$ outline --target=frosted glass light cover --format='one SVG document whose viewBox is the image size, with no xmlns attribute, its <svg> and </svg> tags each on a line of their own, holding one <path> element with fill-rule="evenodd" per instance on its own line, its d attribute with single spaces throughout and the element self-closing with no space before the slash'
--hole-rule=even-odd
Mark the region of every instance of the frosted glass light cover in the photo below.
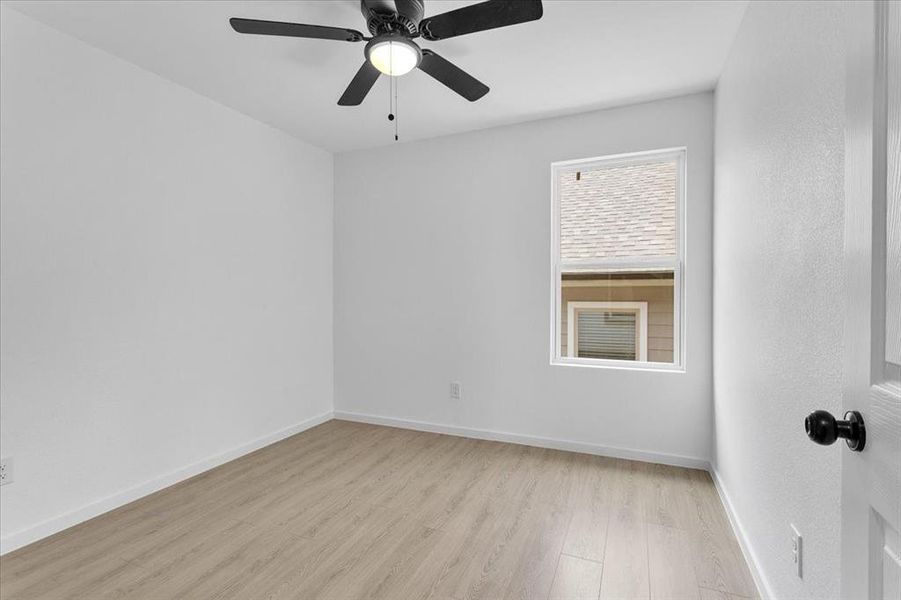
<svg viewBox="0 0 901 600">
<path fill-rule="evenodd" d="M 369 60 L 379 71 L 387 75 L 396 76 L 404 75 L 416 67 L 419 58 L 415 49 L 405 43 L 390 41 L 374 44 L 369 51 Z"/>
</svg>

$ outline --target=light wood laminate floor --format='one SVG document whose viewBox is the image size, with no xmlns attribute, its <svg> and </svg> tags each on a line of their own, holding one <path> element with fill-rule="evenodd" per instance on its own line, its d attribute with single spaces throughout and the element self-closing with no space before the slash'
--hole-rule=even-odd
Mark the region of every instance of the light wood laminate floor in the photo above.
<svg viewBox="0 0 901 600">
<path fill-rule="evenodd" d="M 0 558 L 0 596 L 4 600 L 24 598 L 145 599 L 400 599 L 545 598 L 561 599 L 632 598 L 718 600 L 756 597 L 753 583 L 709 475 L 702 471 L 340 421 L 331 421 Z"/>
</svg>

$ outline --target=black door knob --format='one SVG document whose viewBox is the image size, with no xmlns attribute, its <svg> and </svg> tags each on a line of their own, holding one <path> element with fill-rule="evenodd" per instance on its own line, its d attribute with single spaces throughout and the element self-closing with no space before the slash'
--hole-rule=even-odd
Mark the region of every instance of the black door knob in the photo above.
<svg viewBox="0 0 901 600">
<path fill-rule="evenodd" d="M 866 440 L 866 433 L 863 419 L 858 411 L 847 411 L 844 416 L 845 420 L 836 420 L 828 411 L 818 410 L 811 413 L 805 419 L 805 429 L 808 436 L 812 441 L 822 445 L 830 445 L 840 438 L 844 438 L 849 448 L 854 451 L 863 451 Z"/>
</svg>

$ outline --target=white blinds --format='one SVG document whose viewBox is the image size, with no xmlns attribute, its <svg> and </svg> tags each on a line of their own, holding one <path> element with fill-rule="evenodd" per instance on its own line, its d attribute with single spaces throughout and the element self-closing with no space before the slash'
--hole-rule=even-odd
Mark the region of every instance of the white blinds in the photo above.
<svg viewBox="0 0 901 600">
<path fill-rule="evenodd" d="M 629 312 L 578 310 L 577 315 L 577 356 L 585 358 L 613 359 L 622 360 L 636 360 L 636 313 Z"/>
</svg>

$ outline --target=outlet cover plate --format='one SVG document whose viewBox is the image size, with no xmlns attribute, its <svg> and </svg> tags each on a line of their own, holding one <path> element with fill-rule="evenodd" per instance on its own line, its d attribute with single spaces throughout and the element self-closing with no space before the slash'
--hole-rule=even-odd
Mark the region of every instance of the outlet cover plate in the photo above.
<svg viewBox="0 0 901 600">
<path fill-rule="evenodd" d="M 802 572 L 803 558 L 803 539 L 797 528 L 791 523 L 792 558 L 796 574 L 798 578 L 803 578 Z"/>
<path fill-rule="evenodd" d="M 0 486 L 9 484 L 13 482 L 13 460 L 9 457 L 0 458 Z"/>
</svg>

